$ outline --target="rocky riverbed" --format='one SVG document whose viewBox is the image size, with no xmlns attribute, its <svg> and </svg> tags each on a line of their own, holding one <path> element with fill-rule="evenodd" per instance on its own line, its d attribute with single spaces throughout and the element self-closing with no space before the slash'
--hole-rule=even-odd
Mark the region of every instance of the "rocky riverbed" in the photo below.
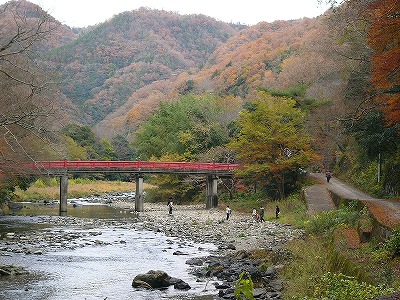
<svg viewBox="0 0 400 300">
<path fill-rule="evenodd" d="M 253 279 L 256 286 L 253 294 L 256 299 L 282 299 L 283 282 L 278 278 L 278 271 L 282 266 L 282 262 L 289 256 L 284 247 L 287 242 L 300 237 L 305 233 L 301 230 L 294 229 L 290 226 L 276 222 L 256 222 L 249 214 L 233 213 L 228 221 L 225 218 L 225 212 L 218 209 L 206 210 L 202 205 L 196 206 L 174 206 L 173 215 L 168 215 L 166 205 L 154 204 L 146 204 L 145 211 L 137 215 L 144 229 L 163 232 L 167 235 L 185 238 L 201 243 L 209 242 L 215 244 L 219 249 L 215 251 L 215 255 L 187 261 L 188 264 L 193 266 L 192 274 L 196 275 L 200 280 L 209 281 L 213 278 L 217 278 L 219 282 L 213 282 L 219 292 L 213 299 L 236 299 L 234 292 L 236 282 L 242 272 Z M 267 251 L 272 259 L 265 263 L 257 257 L 254 253 L 261 250 Z M 132 206 L 122 202 L 117 202 L 112 205 L 132 211 Z"/>
<path fill-rule="evenodd" d="M 125 219 L 115 220 L 49 216 L 43 216 L 31 217 L 32 224 L 52 224 L 52 227 L 43 230 L 39 233 L 22 231 L 5 233 L 0 241 L 0 256 L 5 256 L 11 253 L 23 253 L 31 255 L 40 255 L 50 251 L 60 251 L 91 246 L 100 246 L 105 243 L 96 237 L 102 234 L 102 228 L 123 228 L 161 232 L 168 236 L 179 238 L 183 244 L 189 240 L 198 243 L 212 243 L 217 247 L 212 256 L 204 257 L 199 257 L 197 261 L 188 260 L 187 264 L 192 268 L 192 273 L 198 277 L 199 281 L 212 282 L 217 288 L 218 292 L 214 299 L 234 299 L 233 291 L 235 282 L 242 271 L 247 272 L 257 283 L 255 294 L 257 299 L 281 299 L 282 284 L 277 277 L 277 270 L 281 267 L 280 263 L 271 263 L 261 267 L 261 262 L 251 255 L 252 251 L 261 249 L 275 254 L 284 252 L 284 246 L 288 241 L 301 237 L 303 232 L 286 225 L 275 222 L 256 222 L 252 219 L 250 214 L 241 214 L 234 212 L 229 220 L 225 221 L 225 211 L 217 209 L 206 210 L 203 205 L 175 205 L 172 215 L 168 214 L 167 205 L 163 204 L 144 203 L 145 211 L 138 213 L 134 212 L 134 203 L 116 199 L 109 204 L 126 215 Z M 56 229 L 64 226 L 86 230 L 68 230 Z M 184 255 L 187 253 L 178 250 L 174 255 Z M 118 243 L 124 243 L 124 240 L 119 240 Z"/>
<path fill-rule="evenodd" d="M 218 209 L 212 209 L 208 210 L 202 205 L 184 205 L 174 206 L 173 215 L 168 215 L 167 206 L 162 204 L 146 203 L 145 205 L 144 212 L 138 213 L 137 217 L 140 222 L 136 226 L 149 230 L 162 232 L 169 236 L 173 236 L 185 238 L 204 243 L 212 243 L 216 245 L 222 250 L 244 250 L 267 249 L 272 250 L 280 248 L 289 241 L 300 237 L 304 233 L 302 230 L 294 229 L 290 226 L 276 222 L 255 222 L 250 214 L 245 214 L 233 212 L 229 220 L 225 220 L 225 211 Z M 118 201 L 111 204 L 114 206 L 122 209 L 134 211 L 134 204 L 129 202 Z"/>
</svg>

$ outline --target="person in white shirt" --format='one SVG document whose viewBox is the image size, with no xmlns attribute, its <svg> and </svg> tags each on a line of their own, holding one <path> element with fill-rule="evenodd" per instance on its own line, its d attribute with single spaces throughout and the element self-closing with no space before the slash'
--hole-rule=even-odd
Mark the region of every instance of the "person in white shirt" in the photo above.
<svg viewBox="0 0 400 300">
<path fill-rule="evenodd" d="M 229 220 L 230 214 L 231 216 L 232 211 L 229 206 L 229 204 L 226 208 L 226 220 Z"/>
</svg>

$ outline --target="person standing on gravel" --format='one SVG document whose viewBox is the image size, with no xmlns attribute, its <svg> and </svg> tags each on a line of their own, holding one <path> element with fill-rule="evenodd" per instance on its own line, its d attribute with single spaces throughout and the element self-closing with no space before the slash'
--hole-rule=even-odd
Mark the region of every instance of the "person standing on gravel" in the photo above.
<svg viewBox="0 0 400 300">
<path fill-rule="evenodd" d="M 230 205 L 227 205 L 226 210 L 226 220 L 229 220 L 230 214 L 231 216 L 232 211 L 229 206 Z"/>
<path fill-rule="evenodd" d="M 259 220 L 259 216 L 256 209 L 257 208 L 253 208 L 252 215 L 253 220 L 258 222 Z"/>
<path fill-rule="evenodd" d="M 265 210 L 263 206 L 261 206 L 260 209 L 259 214 L 260 218 L 260 222 L 264 222 L 264 216 Z"/>
<path fill-rule="evenodd" d="M 172 215 L 173 202 L 171 197 L 168 202 L 168 203 L 167 207 L 168 205 L 169 214 Z"/>
</svg>

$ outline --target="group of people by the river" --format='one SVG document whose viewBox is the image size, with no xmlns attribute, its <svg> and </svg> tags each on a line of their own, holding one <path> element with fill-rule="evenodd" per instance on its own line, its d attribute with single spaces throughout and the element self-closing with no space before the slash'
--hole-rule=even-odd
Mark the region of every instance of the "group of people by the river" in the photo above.
<svg viewBox="0 0 400 300">
<path fill-rule="evenodd" d="M 253 208 L 252 215 L 253 220 L 257 222 L 265 222 L 264 216 L 265 212 L 265 210 L 263 206 L 261 206 L 258 212 L 256 208 Z M 275 215 L 276 219 L 278 219 L 280 214 L 280 209 L 278 205 L 277 204 L 275 211 Z"/>
<path fill-rule="evenodd" d="M 257 212 L 257 208 L 253 208 L 252 215 L 252 219 L 257 222 L 265 222 L 265 218 L 264 217 L 265 213 L 265 209 L 262 205 Z M 232 213 L 232 211 L 228 204 L 226 208 L 226 220 L 228 221 Z M 280 214 L 280 209 L 278 205 L 277 204 L 275 211 L 275 215 L 276 219 L 278 219 Z"/>
<path fill-rule="evenodd" d="M 257 222 L 265 222 L 264 216 L 265 214 L 265 209 L 262 205 L 259 209 L 259 211 L 258 212 L 256 208 L 253 208 L 252 215 L 252 219 Z M 232 210 L 229 205 L 227 205 L 226 210 L 226 220 L 228 221 L 232 213 Z M 280 209 L 278 205 L 277 204 L 275 211 L 275 215 L 276 219 L 278 219 L 280 214 Z"/>
<path fill-rule="evenodd" d="M 253 208 L 252 215 L 252 219 L 257 222 L 265 222 L 264 216 L 265 214 L 265 210 L 263 206 L 261 206 L 258 212 L 256 208 Z M 172 215 L 173 205 L 172 197 L 170 197 L 168 203 L 167 202 L 168 212 L 171 216 Z M 226 220 L 228 221 L 232 214 L 232 210 L 229 205 L 227 205 L 226 210 Z M 275 215 L 276 219 L 278 219 L 280 214 L 280 209 L 278 205 L 277 204 L 275 211 Z"/>
</svg>

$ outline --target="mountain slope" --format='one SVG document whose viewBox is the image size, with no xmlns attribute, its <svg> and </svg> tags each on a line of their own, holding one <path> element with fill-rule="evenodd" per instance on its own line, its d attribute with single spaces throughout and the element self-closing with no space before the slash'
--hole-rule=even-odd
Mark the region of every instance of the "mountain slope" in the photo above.
<svg viewBox="0 0 400 300">
<path fill-rule="evenodd" d="M 261 23 L 244 29 L 219 46 L 204 66 L 199 72 L 191 74 L 187 73 L 182 73 L 172 80 L 155 83 L 137 90 L 124 105 L 108 116 L 95 127 L 98 133 L 125 132 L 134 132 L 135 128 L 157 104 L 161 100 L 170 100 L 178 97 L 186 83 L 191 82 L 191 92 L 201 93 L 207 92 L 231 94 L 245 98 L 250 98 L 261 87 L 280 88 L 284 89 L 301 82 L 317 82 L 320 74 L 312 75 L 311 69 L 308 65 L 305 72 L 310 71 L 307 76 L 301 75 L 302 79 L 291 75 L 292 64 L 302 59 L 306 54 L 305 50 L 309 45 L 317 42 L 314 33 L 323 29 L 319 19 L 303 19 L 292 21 L 278 21 L 271 23 Z M 316 61 L 310 61 L 312 65 Z"/>
<path fill-rule="evenodd" d="M 89 121 L 97 122 L 126 102 L 129 97 L 138 89 L 157 81 L 167 79 L 184 71 L 195 70 L 204 65 L 216 48 L 237 32 L 233 26 L 202 15 L 191 15 L 183 16 L 170 12 L 144 9 L 140 9 L 135 11 L 122 13 L 84 33 L 75 41 L 51 52 L 48 58 L 60 72 L 63 82 L 63 93 L 72 100 L 80 105 L 87 115 Z"/>
</svg>

